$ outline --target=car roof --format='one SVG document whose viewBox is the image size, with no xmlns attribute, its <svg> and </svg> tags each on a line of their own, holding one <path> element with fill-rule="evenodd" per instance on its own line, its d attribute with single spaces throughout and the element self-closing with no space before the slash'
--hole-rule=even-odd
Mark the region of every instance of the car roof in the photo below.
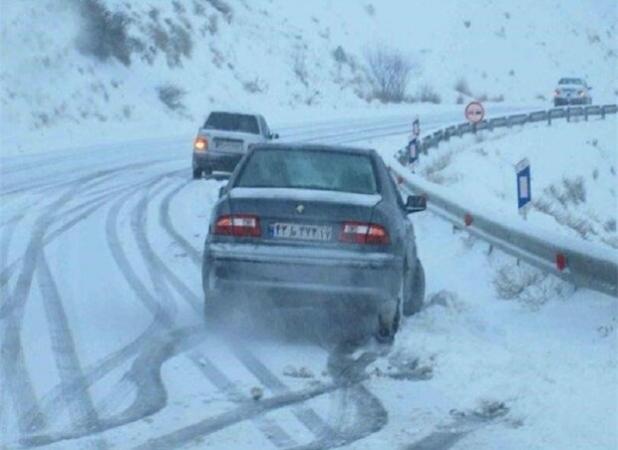
<svg viewBox="0 0 618 450">
<path fill-rule="evenodd" d="M 225 114 L 240 115 L 257 116 L 261 116 L 261 114 L 253 112 L 247 111 L 239 111 L 219 110 L 214 110 L 209 113 L 209 115 L 212 114 Z"/>
<path fill-rule="evenodd" d="M 345 153 L 359 154 L 371 156 L 375 154 L 375 150 L 367 148 L 354 147 L 338 145 L 318 144 L 296 143 L 259 143 L 250 145 L 252 150 L 271 149 L 298 151 L 303 150 Z"/>
<path fill-rule="evenodd" d="M 579 82 L 585 82 L 585 79 L 581 77 L 562 77 L 561 79 L 560 77 L 559 83 L 565 82 L 563 83 L 569 83 L 574 81 Z"/>
</svg>

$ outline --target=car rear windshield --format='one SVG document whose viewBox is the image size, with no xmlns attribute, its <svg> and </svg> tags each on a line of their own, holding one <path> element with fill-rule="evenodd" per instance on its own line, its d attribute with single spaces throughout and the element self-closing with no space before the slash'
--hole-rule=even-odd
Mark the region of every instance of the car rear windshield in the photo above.
<svg viewBox="0 0 618 450">
<path fill-rule="evenodd" d="M 259 134 L 259 128 L 257 120 L 255 116 L 251 115 L 217 112 L 213 112 L 209 116 L 203 127 L 209 129 L 211 129 L 242 132 L 255 134 Z"/>
<path fill-rule="evenodd" d="M 378 192 L 376 176 L 371 158 L 367 155 L 350 153 L 315 150 L 281 149 L 261 149 L 255 151 L 249 158 L 241 172 L 235 184 L 239 187 L 259 187 L 292 188 L 327 190 L 366 194 L 374 194 Z"/>
<path fill-rule="evenodd" d="M 583 80 L 576 78 L 562 78 L 559 82 L 559 84 L 567 84 L 576 85 L 583 84 Z"/>
</svg>

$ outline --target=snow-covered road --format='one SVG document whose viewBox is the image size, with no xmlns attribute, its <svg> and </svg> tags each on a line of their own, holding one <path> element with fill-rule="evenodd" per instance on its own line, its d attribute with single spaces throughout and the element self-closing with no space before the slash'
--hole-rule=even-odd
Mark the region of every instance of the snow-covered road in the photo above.
<svg viewBox="0 0 618 450">
<path fill-rule="evenodd" d="M 616 357 L 609 351 L 616 341 L 616 308 L 611 299 L 584 290 L 570 295 L 569 302 L 534 311 L 513 302 L 496 302 L 492 282 L 496 266 L 509 264 L 509 257 L 485 249 L 429 213 L 416 218 L 419 249 L 427 270 L 430 297 L 426 310 L 405 323 L 394 349 L 369 348 L 352 353 L 317 339 L 284 340 L 278 335 L 232 337 L 212 333 L 202 322 L 200 256 L 211 209 L 223 181 L 190 179 L 190 141 L 189 137 L 165 140 L 152 140 L 3 159 L 0 167 L 2 206 L 0 213 L 0 448 L 201 448 L 407 448 L 417 450 L 453 448 L 547 448 L 562 434 L 557 448 L 583 448 L 580 444 L 594 442 L 593 448 L 607 448 L 618 441 L 610 387 L 616 385 Z M 409 116 L 375 119 L 344 120 L 278 128 L 283 139 L 380 146 L 380 138 L 409 133 Z M 542 414 L 560 402 L 568 408 L 590 397 L 596 399 L 581 408 L 595 423 L 579 426 L 580 439 Z M 424 118 L 424 131 L 460 120 L 459 110 Z M 558 408 L 563 427 L 575 427 L 577 412 L 565 412 Z M 562 344 L 572 345 L 566 361 Z M 544 340 L 543 348 L 534 348 L 537 340 Z M 564 388 L 571 399 L 560 398 Z M 548 401 L 538 400 L 542 391 Z"/>
</svg>

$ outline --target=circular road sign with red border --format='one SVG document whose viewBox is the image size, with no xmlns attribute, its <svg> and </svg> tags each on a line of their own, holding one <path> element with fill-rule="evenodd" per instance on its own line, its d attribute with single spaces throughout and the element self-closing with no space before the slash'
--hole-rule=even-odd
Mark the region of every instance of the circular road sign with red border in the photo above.
<svg viewBox="0 0 618 450">
<path fill-rule="evenodd" d="M 484 108 L 481 103 L 477 101 L 473 101 L 468 104 L 465 109 L 465 117 L 469 122 L 474 124 L 482 121 L 485 113 Z"/>
</svg>

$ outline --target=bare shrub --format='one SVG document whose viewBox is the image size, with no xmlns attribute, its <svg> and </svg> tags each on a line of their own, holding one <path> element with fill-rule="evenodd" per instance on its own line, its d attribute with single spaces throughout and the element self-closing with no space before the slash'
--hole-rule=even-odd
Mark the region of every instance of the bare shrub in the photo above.
<svg viewBox="0 0 618 450">
<path fill-rule="evenodd" d="M 400 51 L 382 46 L 366 51 L 365 55 L 368 66 L 368 73 L 373 89 L 373 96 L 384 103 L 392 102 L 399 103 L 404 100 L 413 65 L 406 59 Z"/>
<path fill-rule="evenodd" d="M 193 11 L 194 15 L 200 16 L 204 16 L 206 12 L 204 5 L 196 0 L 193 0 Z"/>
<path fill-rule="evenodd" d="M 521 302 L 534 309 L 537 309 L 553 297 L 562 294 L 568 289 L 565 283 L 529 266 L 513 264 L 508 264 L 501 267 L 494 276 L 493 284 L 497 294 L 500 298 L 507 300 L 516 300 Z"/>
<path fill-rule="evenodd" d="M 504 100 L 504 95 L 502 94 L 495 96 L 489 98 L 489 101 L 494 102 L 503 102 Z"/>
<path fill-rule="evenodd" d="M 264 82 L 258 78 L 253 79 L 255 80 L 248 81 L 243 83 L 243 88 L 248 92 L 252 94 L 261 93 L 265 91 L 266 90 L 266 86 Z"/>
<path fill-rule="evenodd" d="M 214 14 L 213 14 L 208 17 L 208 22 L 206 26 L 207 31 L 212 35 L 216 34 L 218 30 L 218 18 L 219 17 Z"/>
<path fill-rule="evenodd" d="M 334 51 L 333 49 L 332 55 L 335 61 L 339 64 L 348 64 L 350 60 L 350 59 L 345 51 L 342 46 L 338 46 Z"/>
<path fill-rule="evenodd" d="M 561 181 L 561 185 L 552 184 L 552 185 L 544 189 L 544 193 L 551 198 L 556 200 L 564 207 L 571 205 L 576 205 L 586 202 L 586 193 L 585 182 L 582 177 L 577 177 L 572 179 L 564 177 Z"/>
<path fill-rule="evenodd" d="M 366 6 L 365 4 L 365 9 L 366 13 L 370 16 L 374 16 L 375 14 L 375 7 L 372 5 L 374 4 L 367 4 Z"/>
<path fill-rule="evenodd" d="M 206 2 L 210 4 L 213 8 L 222 14 L 227 22 L 230 23 L 233 17 L 233 10 L 231 6 L 225 1 L 221 0 L 206 0 Z"/>
<path fill-rule="evenodd" d="M 172 84 L 167 84 L 157 87 L 158 97 L 165 106 L 171 110 L 177 112 L 182 112 L 186 109 L 182 101 L 187 92 L 182 89 Z"/>
<path fill-rule="evenodd" d="M 428 84 L 424 84 L 419 88 L 417 92 L 416 99 L 421 102 L 425 102 L 437 104 L 441 103 L 441 98 L 439 94 Z"/>
<path fill-rule="evenodd" d="M 173 67 L 182 66 L 182 57 L 190 58 L 192 52 L 193 44 L 191 36 L 185 28 L 170 21 L 166 21 L 167 28 L 158 22 L 151 24 L 149 29 L 150 35 L 154 45 L 150 48 L 155 52 L 158 50 L 165 54 L 167 63 L 169 67 Z"/>
<path fill-rule="evenodd" d="M 442 173 L 451 163 L 453 158 L 453 151 L 447 151 L 429 162 L 421 169 L 421 175 L 429 181 L 436 184 L 443 185 L 451 184 L 459 179 L 458 175 L 452 175 L 448 176 Z"/>
<path fill-rule="evenodd" d="M 612 219 L 614 218 L 607 220 L 604 225 L 604 230 L 609 233 L 615 233 L 617 230 L 617 223 L 616 219 Z"/>
<path fill-rule="evenodd" d="M 583 217 L 579 217 L 570 213 L 565 209 L 565 205 L 559 206 L 546 198 L 542 198 L 533 201 L 532 203 L 534 208 L 541 212 L 553 217 L 557 223 L 573 230 L 583 239 L 589 239 L 593 236 L 598 235 L 594 225 L 588 218 Z"/>
<path fill-rule="evenodd" d="M 454 86 L 455 91 L 456 91 L 463 95 L 470 97 L 472 96 L 472 94 L 466 79 L 462 77 L 457 80 Z"/>
<path fill-rule="evenodd" d="M 306 56 L 303 50 L 297 49 L 293 56 L 293 69 L 294 73 L 304 86 L 309 87 L 308 78 L 308 72 L 306 64 Z"/>
<path fill-rule="evenodd" d="M 573 179 L 563 178 L 562 182 L 564 189 L 564 194 L 567 200 L 571 202 L 576 205 L 582 203 L 586 203 L 586 192 L 584 179 L 582 177 L 578 177 Z"/>
<path fill-rule="evenodd" d="M 458 95 L 456 99 L 456 104 L 463 104 L 464 102 L 464 97 L 462 95 Z"/>
<path fill-rule="evenodd" d="M 81 53 L 92 56 L 102 61 L 106 61 L 113 57 L 126 66 L 130 65 L 132 53 L 143 48 L 143 43 L 129 36 L 128 30 L 129 17 L 120 12 L 111 13 L 100 0 L 84 0 L 77 3 L 78 11 L 81 18 L 81 27 L 76 42 L 76 46 Z"/>
</svg>

